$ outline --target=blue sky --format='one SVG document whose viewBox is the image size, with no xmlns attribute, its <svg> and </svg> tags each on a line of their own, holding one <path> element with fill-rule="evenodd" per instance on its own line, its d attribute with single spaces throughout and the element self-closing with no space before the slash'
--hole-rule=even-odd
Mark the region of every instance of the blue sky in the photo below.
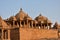
<svg viewBox="0 0 60 40">
<path fill-rule="evenodd" d="M 57 22 L 60 23 L 60 0 L 0 0 L 0 17 L 1 15 L 3 19 L 8 18 L 11 16 L 15 15 L 19 12 L 20 8 L 24 8 L 22 9 L 27 13 L 29 13 L 27 14 L 33 18 L 33 19 L 41 13 L 42 15 L 48 17 L 48 19 L 50 19 L 54 24 L 55 21 L 59 21 Z"/>
</svg>

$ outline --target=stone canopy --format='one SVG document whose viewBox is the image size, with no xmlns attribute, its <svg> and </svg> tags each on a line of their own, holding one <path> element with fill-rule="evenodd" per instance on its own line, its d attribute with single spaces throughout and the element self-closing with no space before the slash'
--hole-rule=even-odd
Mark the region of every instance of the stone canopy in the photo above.
<svg viewBox="0 0 60 40">
<path fill-rule="evenodd" d="M 0 17 L 0 27 L 4 27 L 2 28 L 8 27 L 7 23 L 1 18 L 1 15 Z"/>
<path fill-rule="evenodd" d="M 14 16 L 12 16 L 8 19 L 11 21 L 17 21 L 16 17 Z"/>
<path fill-rule="evenodd" d="M 46 17 L 41 15 L 41 14 L 34 19 L 34 20 L 26 13 L 22 10 L 22 7 L 19 12 L 14 16 L 11 16 L 5 20 L 2 19 L 0 15 L 0 39 L 5 40 L 19 40 L 24 39 L 24 40 L 27 39 L 27 40 L 31 39 L 32 40 L 32 38 L 35 40 L 37 37 L 37 39 L 44 38 L 58 38 L 58 35 L 60 38 L 60 26 L 57 22 L 54 24 L 54 28 L 52 28 L 52 22 Z M 53 29 L 55 30 L 52 30 Z M 59 33 L 58 34 L 58 32 L 59 32 Z M 52 36 L 51 37 L 51 35 L 52 35 Z M 20 39 L 20 38 L 21 38 L 22 39 Z"/>
<path fill-rule="evenodd" d="M 39 22 L 46 23 L 46 22 L 49 23 L 53 23 L 49 20 L 48 19 L 48 18 L 44 16 L 42 16 L 41 14 L 34 19 Z"/>
<path fill-rule="evenodd" d="M 32 19 L 29 15 L 28 17 L 28 13 L 27 16 L 24 17 L 24 20 L 32 20 Z"/>
<path fill-rule="evenodd" d="M 19 12 L 19 14 L 18 12 L 15 16 L 17 20 L 23 20 L 26 15 L 27 17 L 27 15 L 22 9 L 22 7 Z"/>
</svg>

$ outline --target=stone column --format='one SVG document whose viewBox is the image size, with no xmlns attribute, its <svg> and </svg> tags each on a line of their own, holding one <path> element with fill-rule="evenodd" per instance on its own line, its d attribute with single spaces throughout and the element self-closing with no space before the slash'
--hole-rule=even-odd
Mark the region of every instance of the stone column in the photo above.
<svg viewBox="0 0 60 40">
<path fill-rule="evenodd" d="M 6 31 L 4 32 L 5 36 L 5 39 L 7 39 Z"/>
<path fill-rule="evenodd" d="M 30 21 L 28 24 L 28 25 L 30 29 Z"/>
<path fill-rule="evenodd" d="M 42 27 L 42 22 L 41 24 L 41 29 Z"/>
<path fill-rule="evenodd" d="M 51 23 L 49 27 L 51 30 Z"/>
<path fill-rule="evenodd" d="M 49 29 L 48 24 L 47 22 L 47 29 Z"/>
<path fill-rule="evenodd" d="M 35 22 L 35 26 L 36 28 L 36 24 Z"/>
<path fill-rule="evenodd" d="M 14 28 L 15 21 L 13 21 L 13 26 Z"/>
<path fill-rule="evenodd" d="M 44 25 L 44 29 L 46 29 L 45 24 Z"/>
<path fill-rule="evenodd" d="M 4 40 L 4 30 L 2 28 L 2 40 Z"/>
<path fill-rule="evenodd" d="M 27 28 L 28 26 L 28 19 L 27 21 Z"/>
<path fill-rule="evenodd" d="M 24 22 L 24 28 L 25 26 L 25 20 Z"/>
<path fill-rule="evenodd" d="M 31 23 L 33 29 L 33 21 L 31 21 L 32 25 Z"/>
<path fill-rule="evenodd" d="M 39 23 L 38 25 L 39 29 L 41 29 L 41 25 Z"/>
<path fill-rule="evenodd" d="M 11 23 L 10 26 L 11 28 Z"/>
<path fill-rule="evenodd" d="M 10 40 L 10 30 L 8 30 L 8 40 Z"/>
<path fill-rule="evenodd" d="M 20 40 L 21 35 L 20 30 L 20 26 L 19 28 L 19 40 Z"/>
<path fill-rule="evenodd" d="M 19 27 L 18 22 L 17 23 L 17 27 Z"/>
<path fill-rule="evenodd" d="M 20 22 L 20 28 L 21 26 L 21 20 Z"/>
</svg>

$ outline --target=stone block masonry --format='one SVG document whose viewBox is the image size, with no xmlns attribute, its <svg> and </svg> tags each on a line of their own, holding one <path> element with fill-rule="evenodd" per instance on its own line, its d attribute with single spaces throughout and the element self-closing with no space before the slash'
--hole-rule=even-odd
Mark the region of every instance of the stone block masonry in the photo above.
<svg viewBox="0 0 60 40">
<path fill-rule="evenodd" d="M 49 29 L 39 29 L 27 28 L 20 28 L 20 40 L 36 40 L 46 38 L 48 39 L 55 38 L 57 39 L 58 37 L 58 30 L 53 29 L 47 30 Z"/>
</svg>

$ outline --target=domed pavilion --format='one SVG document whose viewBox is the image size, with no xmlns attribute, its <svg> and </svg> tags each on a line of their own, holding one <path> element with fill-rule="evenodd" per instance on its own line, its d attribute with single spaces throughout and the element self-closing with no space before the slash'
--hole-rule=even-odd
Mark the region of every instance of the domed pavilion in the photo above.
<svg viewBox="0 0 60 40">
<path fill-rule="evenodd" d="M 2 40 L 6 39 L 6 40 L 10 39 L 9 35 L 10 37 L 10 31 L 9 29 L 8 31 L 9 27 L 5 21 L 1 18 L 1 15 L 0 18 L 0 39 Z"/>
<path fill-rule="evenodd" d="M 19 27 L 28 27 L 32 26 L 32 19 L 29 15 L 28 17 L 28 14 L 23 11 L 22 8 L 21 8 L 19 12 L 19 14 L 18 12 L 15 16 L 17 20 L 19 25 L 21 26 Z"/>
<path fill-rule="evenodd" d="M 38 22 L 37 25 L 38 26 L 41 28 L 46 29 L 50 29 L 51 27 L 52 22 L 50 20 L 49 21 L 47 17 L 43 16 L 41 14 L 34 19 Z"/>
</svg>

